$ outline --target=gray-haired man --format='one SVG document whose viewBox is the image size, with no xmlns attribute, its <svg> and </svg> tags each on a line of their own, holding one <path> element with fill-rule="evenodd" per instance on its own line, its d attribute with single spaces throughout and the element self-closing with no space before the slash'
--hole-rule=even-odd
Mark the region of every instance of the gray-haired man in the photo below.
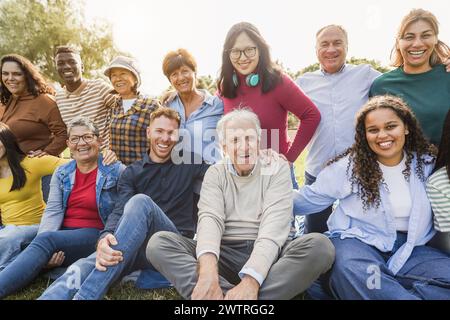
<svg viewBox="0 0 450 320">
<path fill-rule="evenodd" d="M 309 234 L 292 241 L 288 239 L 292 217 L 292 202 L 290 170 L 286 161 L 279 159 L 267 165 L 260 160 L 260 126 L 258 118 L 253 112 L 240 109 L 227 114 L 219 121 L 217 129 L 221 145 L 225 154 L 224 160 L 208 169 L 202 187 L 199 204 L 199 217 L 197 233 L 197 241 L 169 232 L 159 232 L 152 237 L 147 248 L 147 257 L 158 270 L 171 281 L 182 296 L 188 299 L 290 299 L 307 289 L 313 281 L 330 268 L 334 259 L 334 248 L 331 243 L 325 236 L 318 234 Z"/>
</svg>

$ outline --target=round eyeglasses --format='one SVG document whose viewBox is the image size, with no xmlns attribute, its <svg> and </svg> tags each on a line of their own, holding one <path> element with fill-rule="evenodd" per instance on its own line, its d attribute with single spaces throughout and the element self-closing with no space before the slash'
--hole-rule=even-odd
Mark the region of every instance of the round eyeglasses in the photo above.
<svg viewBox="0 0 450 320">
<path fill-rule="evenodd" d="M 229 53 L 230 59 L 235 60 L 235 61 L 240 59 L 243 52 L 246 58 L 254 58 L 257 52 L 257 47 L 248 47 L 246 48 L 242 50 L 235 48 L 229 50 Z"/>
<path fill-rule="evenodd" d="M 70 143 L 74 145 L 79 143 L 80 139 L 84 139 L 82 140 L 86 143 L 91 143 L 95 138 L 96 137 L 95 134 L 89 133 L 90 134 L 85 134 L 81 136 L 75 135 L 70 136 L 68 139 L 69 143 Z"/>
</svg>

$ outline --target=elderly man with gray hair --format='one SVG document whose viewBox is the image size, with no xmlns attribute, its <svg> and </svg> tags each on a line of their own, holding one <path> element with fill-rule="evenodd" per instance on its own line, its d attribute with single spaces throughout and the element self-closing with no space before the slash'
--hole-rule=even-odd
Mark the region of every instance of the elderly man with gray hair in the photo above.
<svg viewBox="0 0 450 320">
<path fill-rule="evenodd" d="M 260 124 L 257 115 L 247 109 L 238 109 L 227 114 L 219 122 L 217 128 L 220 142 L 225 156 L 222 161 L 208 169 L 203 182 L 199 204 L 199 217 L 196 241 L 171 232 L 159 232 L 152 237 L 147 248 L 147 257 L 151 262 L 175 287 L 185 299 L 228 299 L 232 300 L 253 299 L 291 299 L 308 288 L 312 282 L 331 267 L 334 260 L 334 248 L 329 240 L 321 234 L 311 234 L 292 240 L 288 239 L 292 218 L 292 185 L 288 163 L 280 158 L 267 163 L 260 158 Z"/>
</svg>

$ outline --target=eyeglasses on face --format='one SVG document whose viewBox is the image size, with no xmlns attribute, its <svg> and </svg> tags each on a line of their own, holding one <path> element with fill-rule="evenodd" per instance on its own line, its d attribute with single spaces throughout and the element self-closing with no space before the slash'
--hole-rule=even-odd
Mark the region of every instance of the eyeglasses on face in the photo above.
<svg viewBox="0 0 450 320">
<path fill-rule="evenodd" d="M 239 60 L 241 57 L 242 53 L 244 53 L 245 57 L 250 58 L 256 57 L 255 56 L 257 51 L 257 47 L 248 47 L 242 50 L 235 48 L 230 49 L 229 52 L 230 59 L 235 60 Z"/>
<path fill-rule="evenodd" d="M 79 143 L 81 137 L 85 143 L 89 143 L 93 142 L 96 136 L 96 135 L 92 133 L 88 133 L 81 136 L 75 135 L 68 136 L 70 137 L 68 139 L 69 143 L 70 143 L 74 145 Z"/>
</svg>

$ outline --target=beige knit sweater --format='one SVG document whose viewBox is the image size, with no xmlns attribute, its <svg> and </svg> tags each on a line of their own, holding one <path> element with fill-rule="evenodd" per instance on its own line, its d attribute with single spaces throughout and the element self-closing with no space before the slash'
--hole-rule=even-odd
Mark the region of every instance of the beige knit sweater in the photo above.
<svg viewBox="0 0 450 320">
<path fill-rule="evenodd" d="M 253 251 L 244 268 L 251 268 L 257 272 L 265 278 L 270 268 L 277 258 L 288 237 L 292 218 L 293 207 L 292 192 L 292 185 L 289 166 L 287 162 L 281 159 L 277 162 L 272 164 L 269 171 L 267 166 L 258 163 L 250 176 L 242 177 L 232 174 L 223 162 L 217 164 L 209 168 L 204 178 L 201 191 L 199 205 L 199 218 L 197 234 L 197 255 L 201 252 L 207 251 L 214 252 L 219 258 L 221 240 L 255 240 Z"/>
</svg>

